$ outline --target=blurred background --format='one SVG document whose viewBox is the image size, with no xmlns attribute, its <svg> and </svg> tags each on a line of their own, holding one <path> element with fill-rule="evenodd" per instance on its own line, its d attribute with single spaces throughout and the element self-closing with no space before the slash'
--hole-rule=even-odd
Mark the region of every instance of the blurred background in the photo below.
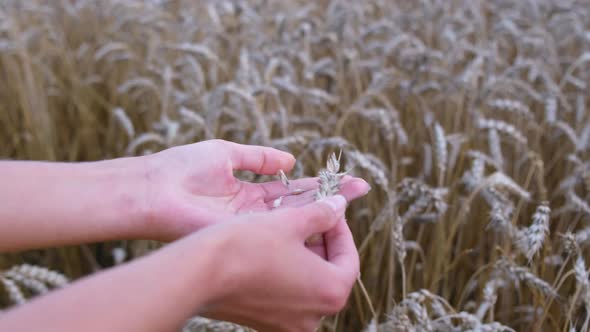
<svg viewBox="0 0 590 332">
<path fill-rule="evenodd" d="M 345 168 L 367 180 L 374 188 L 368 196 L 352 205 L 347 216 L 361 256 L 361 277 L 344 312 L 324 320 L 322 331 L 587 331 L 590 311 L 590 283 L 587 271 L 590 204 L 588 85 L 590 81 L 590 2 L 567 0 L 419 0 L 319 1 L 59 0 L 0 0 L 0 157 L 10 160 L 87 161 L 148 154 L 173 146 L 214 138 L 275 147 L 293 153 L 299 161 L 290 178 L 315 175 L 331 152 L 342 150 Z M 152 241 L 119 241 L 0 255 L 0 271 L 26 263 L 48 268 L 74 279 L 131 260 L 163 245 Z M 241 327 L 195 318 L 186 331 L 232 331 Z M 5 289 L 0 296 L 2 307 L 11 306 L 11 296 Z M 36 293 L 20 285 L 27 299 Z M 251 181 L 269 180 L 250 176 Z"/>
</svg>

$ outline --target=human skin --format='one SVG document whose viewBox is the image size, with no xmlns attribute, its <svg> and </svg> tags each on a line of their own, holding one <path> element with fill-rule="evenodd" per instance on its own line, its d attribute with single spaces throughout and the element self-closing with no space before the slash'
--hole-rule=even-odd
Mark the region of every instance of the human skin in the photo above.
<svg viewBox="0 0 590 332">
<path fill-rule="evenodd" d="M 67 287 L 0 315 L 0 331 L 177 331 L 185 320 L 195 313 L 245 324 L 261 331 L 313 331 L 318 325 L 322 316 L 337 312 L 344 306 L 359 269 L 358 255 L 350 232 L 344 220 L 345 199 L 339 195 L 302 207 L 240 215 L 197 232 L 173 243 L 156 252 L 127 264 L 86 278 Z M 327 257 L 323 258 L 305 247 L 305 240 L 315 233 L 325 233 Z"/>
<path fill-rule="evenodd" d="M 259 184 L 240 181 L 234 177 L 233 170 L 245 170 L 268 175 L 276 174 L 279 169 L 290 171 L 296 162 L 292 155 L 267 147 L 242 145 L 220 140 L 212 140 L 173 148 L 152 155 L 84 163 L 62 163 L 7 161 L 0 162 L 0 176 L 3 184 L 0 188 L 0 252 L 122 239 L 147 239 L 171 241 L 197 230 L 243 213 L 272 210 L 273 200 L 290 192 L 278 181 Z M 317 186 L 317 179 L 307 178 L 294 181 L 292 187 L 307 191 L 302 195 L 286 196 L 281 207 L 300 206 L 313 202 L 313 193 Z M 340 194 L 350 201 L 365 194 L 370 188 L 362 179 L 348 177 L 343 180 Z"/>
<path fill-rule="evenodd" d="M 344 220 L 345 203 L 366 194 L 370 187 L 362 180 L 348 177 L 343 181 L 339 196 L 326 202 L 313 202 L 316 179 L 294 180 L 292 187 L 304 190 L 304 194 L 293 195 L 279 182 L 257 184 L 240 181 L 233 176 L 233 170 L 246 170 L 261 174 L 274 174 L 280 169 L 288 171 L 294 166 L 292 155 L 273 149 L 214 140 L 170 149 L 154 155 L 89 163 L 0 162 L 0 176 L 5 184 L 0 191 L 0 250 L 5 251 L 117 239 L 143 238 L 169 241 L 191 234 L 146 257 L 84 279 L 70 286 L 0 316 L 0 330 L 55 330 L 172 331 L 185 319 L 198 312 L 212 317 L 240 322 L 263 331 L 305 331 L 314 329 L 322 315 L 338 311 L 344 304 L 358 271 L 358 258 L 352 237 Z M 315 233 L 323 233 L 325 241 L 310 248 L 304 240 Z M 272 201 L 284 195 L 282 207 L 273 211 Z"/>
</svg>

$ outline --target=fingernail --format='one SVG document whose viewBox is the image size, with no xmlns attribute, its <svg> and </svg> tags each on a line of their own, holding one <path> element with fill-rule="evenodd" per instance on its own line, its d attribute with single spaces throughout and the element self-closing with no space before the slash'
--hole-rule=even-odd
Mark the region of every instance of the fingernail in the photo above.
<svg viewBox="0 0 590 332">
<path fill-rule="evenodd" d="M 334 211 L 336 214 L 340 215 L 344 214 L 344 212 L 346 208 L 347 202 L 345 198 L 341 195 L 335 195 L 321 200 L 330 206 Z"/>
</svg>

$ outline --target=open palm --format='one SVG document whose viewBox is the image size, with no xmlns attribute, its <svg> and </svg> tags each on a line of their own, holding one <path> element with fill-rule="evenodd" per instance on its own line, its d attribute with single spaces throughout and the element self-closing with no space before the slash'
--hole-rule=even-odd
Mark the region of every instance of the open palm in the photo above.
<svg viewBox="0 0 590 332">
<path fill-rule="evenodd" d="M 281 170 L 288 171 L 293 168 L 296 159 L 290 154 L 268 147 L 242 145 L 220 140 L 213 140 L 172 148 L 150 156 L 148 176 L 148 198 L 152 213 L 150 220 L 156 239 L 171 240 L 216 222 L 223 221 L 236 214 L 269 210 L 279 205 L 275 201 L 280 198 L 280 208 L 285 207 L 298 207 L 313 202 L 318 183 L 316 178 L 308 178 L 292 181 L 289 189 L 279 181 L 263 183 L 253 183 L 241 181 L 235 178 L 233 173 L 236 169 L 250 171 L 257 174 L 272 175 Z M 340 193 L 349 201 L 366 194 L 369 187 L 361 178 L 344 177 Z"/>
</svg>

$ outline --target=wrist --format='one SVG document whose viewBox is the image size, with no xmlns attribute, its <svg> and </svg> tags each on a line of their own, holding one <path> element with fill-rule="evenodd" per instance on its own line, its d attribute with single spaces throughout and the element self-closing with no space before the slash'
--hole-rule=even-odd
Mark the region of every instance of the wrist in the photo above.
<svg viewBox="0 0 590 332">
<path fill-rule="evenodd" d="M 129 157 L 90 163 L 91 171 L 103 192 L 103 197 L 98 197 L 98 199 L 104 199 L 108 205 L 111 215 L 109 219 L 115 224 L 118 230 L 118 238 L 126 239 L 141 238 L 146 238 L 149 221 L 153 214 L 150 202 L 149 163 L 147 159 L 143 157 Z"/>
<path fill-rule="evenodd" d="M 215 308 L 222 299 L 232 292 L 233 288 L 231 281 L 237 278 L 232 277 L 233 273 L 230 260 L 228 258 L 229 254 L 226 250 L 230 241 L 227 232 L 218 232 L 206 230 L 197 232 L 183 239 L 169 245 L 170 249 L 177 253 L 183 258 L 178 261 L 184 268 L 179 267 L 176 271 L 188 268 L 186 272 L 187 284 L 190 290 L 198 289 L 198 296 L 190 291 L 187 292 L 195 302 L 191 304 L 198 309 L 200 313 L 209 311 Z M 187 256 L 192 256 L 190 264 L 186 264 Z"/>
<path fill-rule="evenodd" d="M 206 308 L 208 312 L 225 313 L 226 309 L 224 303 L 226 303 L 229 297 L 233 297 L 242 290 L 247 287 L 252 279 L 257 279 L 261 277 L 258 272 L 262 270 L 256 268 L 258 262 L 254 261 L 248 259 L 247 251 L 243 246 L 244 238 L 244 233 L 240 231 L 240 227 L 232 222 L 228 221 L 219 226 L 215 226 L 195 233 L 201 238 L 196 242 L 207 242 L 210 249 L 207 254 L 211 259 L 212 264 L 209 266 L 210 280 L 215 280 L 210 286 L 210 292 Z"/>
</svg>

